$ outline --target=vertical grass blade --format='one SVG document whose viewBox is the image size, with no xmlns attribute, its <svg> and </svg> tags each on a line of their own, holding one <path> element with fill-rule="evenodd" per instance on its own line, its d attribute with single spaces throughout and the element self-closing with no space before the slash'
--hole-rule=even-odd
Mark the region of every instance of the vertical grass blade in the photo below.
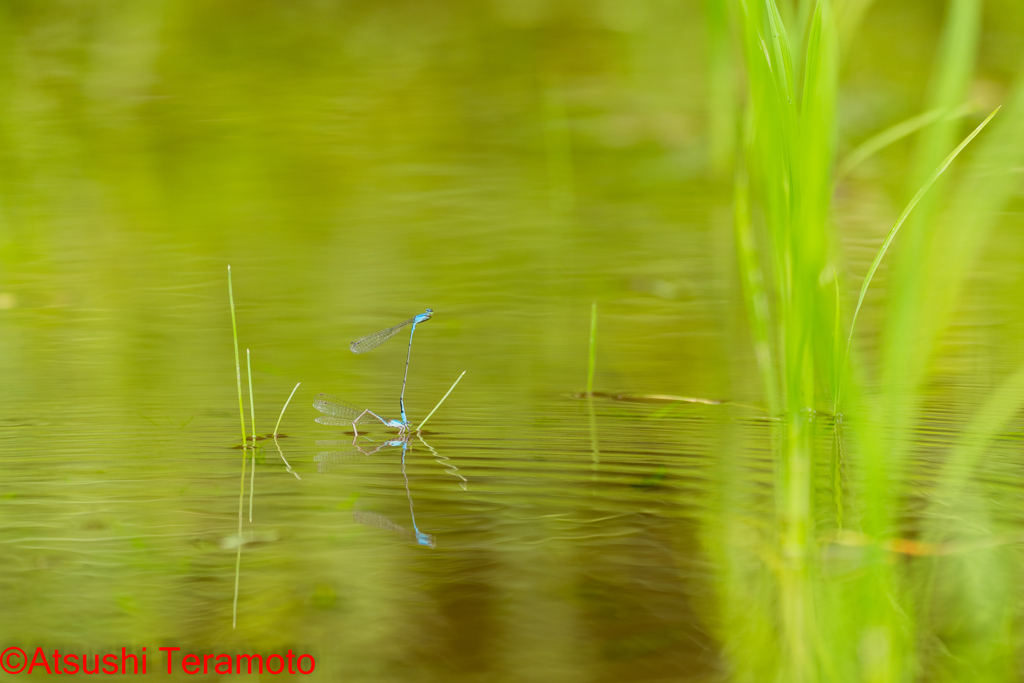
<svg viewBox="0 0 1024 683">
<path fill-rule="evenodd" d="M 240 359 L 235 309 L 231 276 L 231 266 L 227 265 L 228 279 L 229 300 L 232 326 L 236 370 L 236 380 L 240 413 L 240 417 L 243 451 L 243 462 L 246 442 L 244 414 L 244 408 L 242 394 L 240 367 Z"/>
<path fill-rule="evenodd" d="M 1019 169 L 1024 165 L 1024 70 L 1022 70 L 998 119 L 992 122 L 983 139 L 978 141 L 968 170 L 963 173 L 947 212 L 936 227 L 937 233 L 927 257 L 928 269 L 919 335 L 924 349 L 933 348 L 939 335 L 947 326 L 958 304 L 961 291 L 983 248 L 1020 185 Z"/>
<path fill-rule="evenodd" d="M 982 0 L 949 0 L 941 41 L 929 90 L 928 108 L 949 111 L 956 109 L 966 98 L 969 86 L 973 75 L 980 32 Z M 955 138 L 956 132 L 956 120 L 942 120 L 924 136 L 917 151 L 910 189 L 921 184 Z"/>
<path fill-rule="evenodd" d="M 933 339 L 926 336 L 929 327 L 928 315 L 920 305 L 928 296 L 929 263 L 927 257 L 936 238 L 935 225 L 943 195 L 944 179 L 939 178 L 935 190 L 923 198 L 904 228 L 901 246 L 890 270 L 886 325 L 881 354 L 881 385 L 887 388 L 880 397 L 880 403 L 890 425 L 898 462 L 917 404 L 918 389 L 925 373 Z M 982 0 L 948 0 L 942 35 L 929 88 L 927 109 L 955 110 L 965 101 L 973 77 L 981 24 Z M 927 183 L 933 171 L 958 137 L 958 120 L 940 118 L 921 135 L 908 179 L 908 196 Z"/>
<path fill-rule="evenodd" d="M 769 41 L 772 56 L 773 68 L 773 73 L 780 98 L 792 105 L 795 101 L 795 88 L 793 76 L 792 55 L 789 39 L 777 6 L 774 0 L 762 0 L 770 32 Z"/>
<path fill-rule="evenodd" d="M 249 521 L 252 522 L 253 504 L 254 482 L 256 463 L 256 429 L 254 413 L 254 407 L 253 390 L 251 372 L 250 352 L 247 348 L 247 362 L 248 384 L 250 403 L 250 408 L 252 435 L 252 460 L 249 507 Z"/>
</svg>

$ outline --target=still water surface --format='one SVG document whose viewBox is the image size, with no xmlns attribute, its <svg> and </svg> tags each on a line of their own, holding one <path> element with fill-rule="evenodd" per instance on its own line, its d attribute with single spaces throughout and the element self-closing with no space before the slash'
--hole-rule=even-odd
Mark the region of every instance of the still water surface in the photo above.
<svg viewBox="0 0 1024 683">
<path fill-rule="evenodd" d="M 552 18 L 496 2 L 491 9 L 354 3 L 348 5 L 265 3 L 245 14 L 230 4 L 113 3 L 63 12 L 11 11 L 5 50 L 2 279 L 0 283 L 0 458 L 0 605 L 3 641 L 84 650 L 177 645 L 201 652 L 313 652 L 322 681 L 641 681 L 726 679 L 721 615 L 723 559 L 717 534 L 729 514 L 756 537 L 774 514 L 770 422 L 763 409 L 733 271 L 729 180 L 710 180 L 704 162 L 693 7 L 639 3 L 655 14 L 611 10 Z M 349 430 L 314 423 L 313 395 L 324 391 L 394 418 L 405 355 L 404 335 L 363 357 L 348 352 L 349 341 L 431 307 L 436 314 L 417 331 L 405 403 L 417 424 L 464 370 L 467 374 L 422 434 L 401 447 L 378 425 L 354 448 Z M 941 443 L 972 396 L 969 384 L 1002 371 L 984 361 L 1012 304 L 974 305 L 953 341 L 982 351 L 950 356 L 932 402 L 940 425 L 921 440 Z M 226 273 L 232 264 L 240 346 L 251 351 L 257 434 L 269 434 L 294 383 L 302 383 L 283 418 L 278 439 L 258 442 L 250 524 L 248 473 L 235 629 L 233 624 L 242 456 Z M 880 193 L 885 168 L 838 199 L 857 212 L 849 243 L 854 267 L 863 270 L 897 203 Z M 577 398 L 586 381 L 590 306 L 598 305 L 596 389 L 612 394 L 667 394 L 709 399 L 704 403 Z M 1019 500 L 1022 482 L 1003 468 L 999 495 Z M 881 108 L 852 127 L 871 128 L 895 115 Z M 824 450 L 832 422 L 821 415 Z M 834 506 L 825 484 L 819 506 Z"/>
</svg>

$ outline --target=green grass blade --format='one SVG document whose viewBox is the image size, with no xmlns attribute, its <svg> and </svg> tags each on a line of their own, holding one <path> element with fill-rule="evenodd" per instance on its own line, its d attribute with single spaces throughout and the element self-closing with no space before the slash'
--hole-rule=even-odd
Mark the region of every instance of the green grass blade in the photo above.
<svg viewBox="0 0 1024 683">
<path fill-rule="evenodd" d="M 240 413 L 243 454 L 244 460 L 244 451 L 247 439 L 245 433 L 244 407 L 242 393 L 240 367 L 240 359 L 237 328 L 231 274 L 231 266 L 227 265 L 228 279 L 229 300 L 232 326 L 234 349 L 236 368 L 236 380 Z"/>
<path fill-rule="evenodd" d="M 249 510 L 249 521 L 252 522 L 254 484 L 254 480 L 256 465 L 256 429 L 254 413 L 254 407 L 253 390 L 251 372 L 250 352 L 247 348 L 247 361 L 248 383 L 250 402 L 250 409 L 252 433 L 252 457 L 253 461 L 251 471 Z"/>
<path fill-rule="evenodd" d="M 855 324 L 871 281 L 887 250 L 901 227 L 925 194 L 956 157 L 987 125 L 998 112 L 998 107 L 952 151 L 927 180 L 904 210 L 884 240 L 864 279 L 850 325 L 850 329 L 847 342 L 846 359 L 848 359 L 850 346 L 854 334 Z"/>
<path fill-rule="evenodd" d="M 970 168 L 965 172 L 953 195 L 948 212 L 938 227 L 939 232 L 927 257 L 930 272 L 922 307 L 923 330 L 919 334 L 929 349 L 936 337 L 947 325 L 957 305 L 961 291 L 972 267 L 996 225 L 1005 214 L 1006 207 L 1018 190 L 1020 182 L 1018 170 L 1024 165 L 1024 74 L 1017 79 L 1002 113 L 990 128 L 973 153 Z"/>
<path fill-rule="evenodd" d="M 446 393 L 430 412 L 424 419 L 417 428 L 417 432 L 421 430 L 422 428 L 451 393 L 467 371 L 463 371 Z"/>
<path fill-rule="evenodd" d="M 935 189 L 922 199 L 902 230 L 901 248 L 895 256 L 890 274 L 886 331 L 882 341 L 880 371 L 882 386 L 886 387 L 881 403 L 892 427 L 897 451 L 912 425 L 911 421 L 917 409 L 917 390 L 923 378 L 933 339 L 927 337 L 930 320 L 920 303 L 929 297 L 929 254 L 936 236 L 937 217 L 945 179 L 939 178 Z M 973 75 L 980 35 L 982 0 L 949 0 L 942 35 L 931 80 L 926 108 L 952 111 L 965 102 Z M 928 181 L 933 171 L 959 137 L 957 120 L 940 119 L 921 134 L 908 178 L 908 197 Z"/>
<path fill-rule="evenodd" d="M 290 464 L 285 457 L 278 441 L 279 431 L 279 427 L 286 409 L 301 383 L 300 381 L 295 386 L 285 403 L 280 414 L 277 422 L 273 431 L 273 436 L 275 445 L 283 462 L 285 463 L 287 471 L 293 474 L 296 478 L 301 480 L 300 475 L 291 468 Z"/>
<path fill-rule="evenodd" d="M 966 100 L 969 86 L 973 75 L 980 30 L 982 0 L 949 0 L 940 43 L 929 89 L 927 110 L 953 111 Z M 956 120 L 950 119 L 939 121 L 923 135 L 916 151 L 908 189 L 913 190 L 922 184 L 955 139 L 956 133 Z M 929 224 L 931 217 L 929 213 L 922 213 L 917 219 Z"/>
<path fill-rule="evenodd" d="M 898 141 L 907 137 L 936 121 L 943 115 L 943 109 L 933 109 L 900 122 L 871 137 L 853 150 L 839 166 L 836 175 L 837 183 L 850 173 L 857 166 L 875 154 Z"/>
<path fill-rule="evenodd" d="M 275 426 L 273 433 L 277 437 L 279 427 L 284 414 L 290 402 L 301 383 L 301 382 L 296 384 L 283 407 L 278 420 Z"/>
<path fill-rule="evenodd" d="M 763 0 L 770 32 L 770 42 L 773 59 L 773 73 L 776 80 L 778 91 L 788 104 L 792 105 L 795 101 L 795 88 L 793 76 L 792 52 L 788 36 L 777 6 L 774 0 Z"/>
</svg>

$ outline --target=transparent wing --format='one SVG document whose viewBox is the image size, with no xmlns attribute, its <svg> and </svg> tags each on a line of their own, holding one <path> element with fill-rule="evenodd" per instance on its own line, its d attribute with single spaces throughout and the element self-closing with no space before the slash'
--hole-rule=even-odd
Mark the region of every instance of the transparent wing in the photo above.
<svg viewBox="0 0 1024 683">
<path fill-rule="evenodd" d="M 373 527 L 399 533 L 407 537 L 412 537 L 413 533 L 395 523 L 387 517 L 379 513 L 356 510 L 352 512 L 354 520 L 362 524 Z"/>
<path fill-rule="evenodd" d="M 352 425 L 353 420 L 341 417 L 324 415 L 315 418 L 315 422 L 325 425 L 348 426 Z"/>
<path fill-rule="evenodd" d="M 370 334 L 353 341 L 350 345 L 350 350 L 354 353 L 359 354 L 367 352 L 379 346 L 397 334 L 400 330 L 416 321 L 416 316 L 392 327 L 381 330 Z"/>
<path fill-rule="evenodd" d="M 317 466 L 318 473 L 326 473 L 332 471 L 344 469 L 346 464 L 366 461 L 366 456 L 356 451 L 325 451 L 317 454 L 313 459 Z"/>
<path fill-rule="evenodd" d="M 312 405 L 319 411 L 326 415 L 315 419 L 322 424 L 347 424 L 352 422 L 362 411 L 347 403 L 331 395 L 324 393 L 316 394 Z M 343 422 L 328 421 L 326 416 L 342 418 Z"/>
</svg>

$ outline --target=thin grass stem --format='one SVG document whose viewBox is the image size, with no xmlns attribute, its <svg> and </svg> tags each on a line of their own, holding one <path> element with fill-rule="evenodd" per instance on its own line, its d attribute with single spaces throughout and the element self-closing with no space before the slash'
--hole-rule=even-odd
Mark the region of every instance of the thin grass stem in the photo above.
<svg viewBox="0 0 1024 683">
<path fill-rule="evenodd" d="M 252 457 L 253 461 L 251 473 L 249 511 L 249 521 L 252 522 L 253 504 L 254 482 L 256 459 L 256 429 L 254 411 L 253 387 L 252 382 L 251 371 L 250 350 L 247 348 L 247 368 L 249 389 L 251 422 L 252 434 Z"/>
<path fill-rule="evenodd" d="M 278 419 L 273 432 L 273 436 L 275 445 L 283 462 L 285 463 L 287 471 L 293 474 L 297 479 L 302 480 L 298 473 L 293 470 L 285 457 L 281 448 L 278 442 L 278 430 L 282 419 L 286 409 L 301 383 L 301 382 L 296 384 L 284 405 Z"/>
<path fill-rule="evenodd" d="M 943 109 L 933 109 L 900 122 L 871 137 L 856 148 L 840 163 L 836 172 L 836 179 L 837 183 L 864 161 L 885 148 L 935 122 L 943 115 Z"/>
<path fill-rule="evenodd" d="M 465 374 L 467 371 L 463 371 L 443 397 L 435 406 L 417 428 L 416 431 L 420 431 L 422 428 L 446 399 Z"/>
<path fill-rule="evenodd" d="M 286 409 L 294 395 L 301 383 L 302 382 L 298 382 L 295 386 L 283 407 L 278 420 L 275 426 L 273 433 L 276 437 L 278 433 L 278 429 Z"/>
<path fill-rule="evenodd" d="M 239 404 L 243 451 L 243 457 L 246 443 L 244 416 L 244 410 L 242 394 L 240 370 L 240 359 L 237 328 L 231 276 L 231 268 L 229 264 L 227 267 L 230 310 L 231 314 L 233 338 L 236 369 L 236 380 Z"/>
<path fill-rule="evenodd" d="M 904 210 L 884 240 L 864 279 L 852 318 L 843 363 L 843 369 L 847 365 L 856 322 L 868 289 L 874 275 L 893 240 L 901 227 L 914 209 L 935 182 L 964 148 L 978 135 L 999 111 L 1001 107 L 998 107 L 951 152 L 935 170 L 918 191 L 914 197 Z M 841 392 L 842 384 L 837 391 L 837 411 L 839 410 L 838 403 L 841 398 Z"/>
</svg>

